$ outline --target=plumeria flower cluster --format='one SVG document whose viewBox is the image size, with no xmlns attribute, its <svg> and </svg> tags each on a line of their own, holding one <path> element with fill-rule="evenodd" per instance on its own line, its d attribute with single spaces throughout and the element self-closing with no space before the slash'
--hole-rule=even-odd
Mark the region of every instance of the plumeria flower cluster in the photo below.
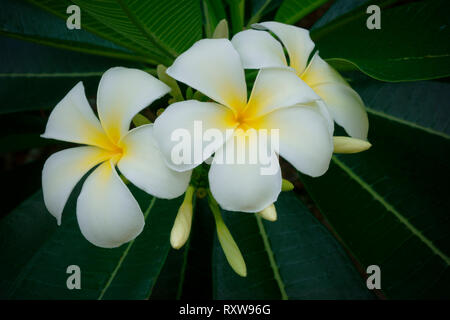
<svg viewBox="0 0 450 320">
<path fill-rule="evenodd" d="M 278 156 L 282 157 L 302 173 L 315 177 L 322 175 L 327 171 L 333 152 L 359 152 L 371 146 L 367 141 L 368 121 L 362 100 L 340 75 L 315 53 L 309 61 L 314 45 L 307 30 L 274 22 L 266 22 L 255 26 L 259 30 L 246 30 L 235 35 L 231 41 L 225 38 L 200 40 L 178 57 L 159 80 L 143 71 L 119 67 L 108 70 L 101 78 L 97 95 L 98 119 L 89 105 L 81 83 L 77 84 L 52 111 L 43 137 L 84 144 L 52 155 L 45 164 L 42 177 L 45 204 L 60 225 L 63 208 L 76 183 L 93 168 L 84 183 L 77 201 L 77 216 L 81 232 L 92 244 L 107 248 L 116 247 L 135 238 L 142 230 L 145 222 L 138 204 L 117 172 L 116 167 L 133 184 L 155 197 L 171 199 L 186 194 L 171 231 L 170 241 L 174 248 L 181 248 L 189 237 L 193 211 L 192 200 L 195 194 L 195 184 L 190 183 L 192 171 L 202 167 L 205 160 L 210 166 L 206 176 L 208 198 L 216 223 L 219 240 L 230 264 L 239 275 L 246 276 L 246 268 L 242 255 L 222 219 L 219 207 L 226 210 L 254 213 L 268 220 L 275 221 L 277 216 L 274 204 L 283 189 L 293 189 L 289 182 L 282 179 Z M 270 149 L 258 135 L 255 141 L 264 148 L 274 166 L 271 174 L 261 174 L 264 164 L 261 159 L 229 162 L 221 161 L 240 147 L 246 155 L 251 152 L 249 144 L 240 145 L 235 141 L 247 141 L 255 130 L 277 131 L 277 145 Z M 172 104 L 151 124 L 143 125 L 130 130 L 131 121 L 141 110 L 169 92 L 173 95 Z M 196 146 L 205 151 L 190 162 L 174 162 L 173 151 L 178 146 L 173 136 L 178 129 L 189 134 L 189 151 L 195 153 Z M 207 97 L 207 101 L 192 99 L 184 101 L 176 81 L 181 82 Z M 211 141 L 195 133 L 198 121 L 206 129 L 215 129 L 224 138 Z M 247 89 L 245 69 L 259 69 L 252 91 Z M 342 126 L 351 137 L 333 137 L 334 121 Z M 288 63 L 282 46 L 288 53 Z"/>
</svg>

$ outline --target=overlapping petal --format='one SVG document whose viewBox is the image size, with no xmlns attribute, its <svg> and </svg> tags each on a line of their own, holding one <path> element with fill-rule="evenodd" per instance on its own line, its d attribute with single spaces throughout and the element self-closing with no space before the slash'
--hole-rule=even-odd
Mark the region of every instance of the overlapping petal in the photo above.
<svg viewBox="0 0 450 320">
<path fill-rule="evenodd" d="M 233 37 L 231 41 L 234 47 L 239 53 L 244 68 L 249 69 L 257 69 L 271 67 L 287 67 L 287 62 L 281 43 L 267 32 L 252 30 L 246 30 L 238 33 Z"/>
<path fill-rule="evenodd" d="M 245 114 L 251 118 L 260 116 L 279 108 L 292 106 L 296 104 L 311 102 L 320 99 L 318 95 L 302 80 L 294 73 L 287 69 L 279 68 L 266 68 L 260 70 L 256 79 Z"/>
<path fill-rule="evenodd" d="M 194 100 L 189 100 L 172 104 L 156 119 L 154 127 L 154 135 L 161 151 L 167 162 L 168 166 L 177 171 L 184 171 L 189 170 L 195 167 L 211 156 L 215 151 L 223 145 L 225 141 L 232 133 L 227 134 L 227 129 L 232 130 L 235 126 L 234 115 L 232 111 L 225 107 L 216 103 L 210 102 L 201 102 Z M 183 149 L 188 151 L 189 155 L 184 155 L 188 161 L 182 163 L 181 159 L 177 160 Z M 217 132 L 217 137 L 210 136 L 203 139 L 202 133 L 208 131 L 211 133 Z"/>
<path fill-rule="evenodd" d="M 189 183 L 191 171 L 181 172 L 177 172 L 168 168 L 163 157 L 158 148 L 153 136 L 153 125 L 150 124 L 141 126 L 132 130 L 122 139 L 121 144 L 123 150 L 123 154 L 117 165 L 122 174 L 135 185 L 148 193 L 160 198 L 172 199 L 177 197 L 184 193 Z"/>
<path fill-rule="evenodd" d="M 264 127 L 272 129 L 279 129 L 279 154 L 288 161 L 298 170 L 308 175 L 315 177 L 322 175 L 327 171 L 333 150 L 333 145 L 332 136 L 329 131 L 329 124 L 318 108 L 306 106 L 295 106 L 290 108 L 285 108 L 277 110 L 263 117 Z"/>
<path fill-rule="evenodd" d="M 245 106 L 247 97 L 247 92 L 244 72 L 239 55 L 228 39 L 204 39 L 197 42 L 189 49 L 178 57 L 173 64 L 166 71 L 168 75 L 177 80 L 182 82 L 206 95 L 215 101 L 235 110 L 240 110 Z"/>
<path fill-rule="evenodd" d="M 103 74 L 99 84 L 97 96 L 97 105 L 100 121 L 105 131 L 112 141 L 116 143 L 128 132 L 131 120 L 137 113 L 155 100 L 168 93 L 170 89 L 167 85 L 142 70 L 120 67 L 116 67 L 110 69 Z"/>
<path fill-rule="evenodd" d="M 358 94 L 349 86 L 341 83 L 324 83 L 313 87 L 314 91 L 324 100 L 332 116 L 337 123 L 342 126 L 349 135 L 356 138 L 366 140 L 369 126 L 367 113 L 366 113 L 363 102 Z"/>
<path fill-rule="evenodd" d="M 99 121 L 92 110 L 87 100 L 82 82 L 79 82 L 56 106 L 50 114 L 45 131 L 42 137 L 52 139 L 84 144 L 93 145 L 108 149 L 114 149 L 114 146 L 105 134 Z"/>
<path fill-rule="evenodd" d="M 42 174 L 42 184 L 44 200 L 46 206 L 50 213 L 57 219 L 58 225 L 61 224 L 61 216 L 64 207 L 70 194 L 77 183 L 90 169 L 99 163 L 111 158 L 111 153 L 99 148 L 91 146 L 84 146 L 64 150 L 56 153 L 49 157 L 45 163 Z"/>
<path fill-rule="evenodd" d="M 77 202 L 77 218 L 81 231 L 85 238 L 95 245 L 100 247 L 109 248 L 117 247 L 135 238 L 142 230 L 145 223 L 143 214 L 137 202 L 115 170 L 112 160 L 102 164 L 93 171 L 89 176 L 84 183 Z"/>
<path fill-rule="evenodd" d="M 347 83 L 338 72 L 333 69 L 330 65 L 319 56 L 318 52 L 316 52 L 307 68 L 301 76 L 301 77 L 309 86 L 313 87 L 319 84 L 329 82 L 340 83 L 348 85 Z"/>
<path fill-rule="evenodd" d="M 238 129 L 230 140 L 220 149 L 216 153 L 209 172 L 209 181 L 211 193 L 223 209 L 232 211 L 251 212 L 259 212 L 277 200 L 277 198 L 281 190 L 282 179 L 278 159 L 275 153 L 268 148 L 263 148 L 266 153 L 268 163 L 264 163 L 263 158 L 259 156 L 255 157 L 255 161 L 250 160 L 252 152 L 249 140 L 243 145 L 238 142 L 239 136 L 248 135 L 249 131 L 244 132 Z M 240 162 L 238 152 L 239 149 L 243 151 L 244 156 Z M 229 156 L 233 161 L 226 160 Z"/>
<path fill-rule="evenodd" d="M 296 70 L 298 75 L 301 75 L 307 66 L 309 56 L 314 48 L 314 43 L 311 39 L 308 30 L 298 27 L 276 22 L 264 22 L 256 25 L 256 27 L 260 28 L 262 27 L 274 33 L 281 41 L 288 52 L 290 62 L 290 66 Z"/>
</svg>

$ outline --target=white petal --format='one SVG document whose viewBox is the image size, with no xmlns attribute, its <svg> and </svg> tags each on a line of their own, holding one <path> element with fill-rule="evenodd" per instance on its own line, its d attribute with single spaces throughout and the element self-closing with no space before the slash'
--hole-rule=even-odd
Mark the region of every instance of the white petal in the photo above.
<svg viewBox="0 0 450 320">
<path fill-rule="evenodd" d="M 123 175 L 135 185 L 148 193 L 160 198 L 170 199 L 178 197 L 184 193 L 189 183 L 191 171 L 181 172 L 177 172 L 168 168 L 158 148 L 153 136 L 153 124 L 141 126 L 132 130 L 122 139 L 121 144 L 123 148 L 123 155 L 118 163 L 118 167 Z"/>
<path fill-rule="evenodd" d="M 316 52 L 307 68 L 301 76 L 301 77 L 308 85 L 312 87 L 319 84 L 323 83 L 332 82 L 338 83 L 347 84 L 347 83 L 337 71 L 333 69 L 330 65 L 319 56 L 318 52 Z"/>
<path fill-rule="evenodd" d="M 85 238 L 96 246 L 107 248 L 117 247 L 132 240 L 139 235 L 143 228 L 145 223 L 143 214 L 136 200 L 118 175 L 111 161 L 104 163 L 94 170 L 94 171 L 86 180 L 77 201 L 77 216 L 80 229 Z"/>
<path fill-rule="evenodd" d="M 238 52 L 234 48 L 229 40 L 225 39 L 204 39 L 197 42 L 189 49 L 179 56 L 172 65 L 167 70 L 167 74 L 176 79 L 201 92 L 217 102 L 236 110 L 243 108 L 246 103 L 247 93 L 244 71 Z"/>
<path fill-rule="evenodd" d="M 42 183 L 44 199 L 45 204 L 50 213 L 57 219 L 58 225 L 61 224 L 61 215 L 66 202 L 70 194 L 77 183 L 90 169 L 99 163 L 110 158 L 111 154 L 99 148 L 91 146 L 84 146 L 64 150 L 56 153 L 50 156 L 45 163 L 42 174 Z"/>
<path fill-rule="evenodd" d="M 258 69 L 270 67 L 288 67 L 283 49 L 280 43 L 266 31 L 246 30 L 238 33 L 232 38 L 231 42 L 240 55 L 244 68 L 253 69 Z"/>
<path fill-rule="evenodd" d="M 279 68 L 266 68 L 260 70 L 254 85 L 245 114 L 247 117 L 254 118 L 270 112 L 276 109 L 284 107 L 289 107 L 301 103 L 306 103 L 320 99 L 318 95 L 302 80 L 293 72 L 287 69 Z"/>
<path fill-rule="evenodd" d="M 52 139 L 84 144 L 94 145 L 110 149 L 112 149 L 113 145 L 104 132 L 100 123 L 89 104 L 87 100 L 82 82 L 79 82 L 56 106 L 52 111 L 48 120 L 45 132 L 41 137 Z"/>
<path fill-rule="evenodd" d="M 97 104 L 99 116 L 102 125 L 109 137 L 116 143 L 128 132 L 131 120 L 137 113 L 157 99 L 168 93 L 170 89 L 167 85 L 142 70 L 119 67 L 114 67 L 105 72 L 102 77 L 99 84 L 97 98 Z"/>
<path fill-rule="evenodd" d="M 314 177 L 322 175 L 327 171 L 333 150 L 333 143 L 332 136 L 329 131 L 329 124 L 318 108 L 314 108 L 306 106 L 301 107 L 296 106 L 289 108 L 284 108 L 273 112 L 264 117 L 263 121 L 266 128 L 279 129 L 279 154 L 294 166 L 298 170 L 306 174 Z"/>
<path fill-rule="evenodd" d="M 326 104 L 323 100 L 318 100 L 311 103 L 306 104 L 302 105 L 297 105 L 300 107 L 304 106 L 308 106 L 313 107 L 318 109 L 322 115 L 326 120 L 328 124 L 328 127 L 330 135 L 332 136 L 334 132 L 334 121 L 330 113 Z"/>
<path fill-rule="evenodd" d="M 233 112 L 229 109 L 221 105 L 210 102 L 201 102 L 194 100 L 189 100 L 172 104 L 156 119 L 154 127 L 154 136 L 167 163 L 172 169 L 179 171 L 185 171 L 194 168 L 208 158 L 219 148 L 223 145 L 227 138 L 231 136 L 235 124 Z M 203 138 L 203 132 L 208 131 L 210 133 L 216 132 L 218 134 L 217 139 L 212 136 L 210 142 Z M 175 159 L 180 153 L 180 149 L 185 150 L 186 162 L 182 159 Z M 206 149 L 208 145 L 209 153 Z"/>
<path fill-rule="evenodd" d="M 289 54 L 290 66 L 294 68 L 299 75 L 303 72 L 307 65 L 309 56 L 314 48 L 314 44 L 310 37 L 308 30 L 298 27 L 276 22 L 264 22 L 257 25 L 257 27 L 262 26 L 275 34 L 281 41 L 286 48 Z"/>
<path fill-rule="evenodd" d="M 340 83 L 324 83 L 313 87 L 314 91 L 324 100 L 332 116 L 337 123 L 342 126 L 351 137 L 366 140 L 369 126 L 367 114 L 365 110 L 364 104 L 359 95 L 351 88 L 347 85 Z"/>
<path fill-rule="evenodd" d="M 239 145 L 236 141 L 236 137 L 242 134 L 242 130 L 238 129 L 232 139 L 227 142 L 223 148 L 219 149 L 216 153 L 209 172 L 209 181 L 211 193 L 223 209 L 231 211 L 252 212 L 259 212 L 277 200 L 277 198 L 281 190 L 282 179 L 278 159 L 274 152 L 266 153 L 268 159 L 271 163 L 264 163 L 259 156 L 256 161 L 250 161 L 250 151 L 248 147 L 245 151 L 246 153 L 243 163 L 238 163 L 237 157 L 230 157 L 235 161 L 227 161 L 227 155 L 234 153 L 235 156 Z M 230 143 L 233 139 L 235 141 L 234 145 Z"/>
</svg>

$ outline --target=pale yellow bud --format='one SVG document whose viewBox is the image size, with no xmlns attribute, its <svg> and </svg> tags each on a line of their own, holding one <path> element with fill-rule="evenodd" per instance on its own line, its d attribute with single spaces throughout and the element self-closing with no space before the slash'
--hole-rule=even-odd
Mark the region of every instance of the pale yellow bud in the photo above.
<svg viewBox="0 0 450 320">
<path fill-rule="evenodd" d="M 228 39 L 229 35 L 229 33 L 228 24 L 226 19 L 222 19 L 217 25 L 214 31 L 212 38 L 216 39 L 220 38 L 224 38 Z"/>
<path fill-rule="evenodd" d="M 224 222 L 218 205 L 210 192 L 208 193 L 208 202 L 211 210 L 215 219 L 218 239 L 227 260 L 229 264 L 235 272 L 239 275 L 243 277 L 247 277 L 247 271 L 245 262 L 243 257 L 239 249 L 230 232 Z"/>
<path fill-rule="evenodd" d="M 285 179 L 282 179 L 282 191 L 290 191 L 294 189 L 294 185 L 289 181 Z"/>
<path fill-rule="evenodd" d="M 271 204 L 271 205 L 259 212 L 258 213 L 261 217 L 269 221 L 273 221 L 272 222 L 277 220 L 277 213 L 274 204 Z"/>
<path fill-rule="evenodd" d="M 189 237 L 192 222 L 193 210 L 192 199 L 194 192 L 194 187 L 190 186 L 186 191 L 184 200 L 179 209 L 171 232 L 170 239 L 171 246 L 175 249 L 180 249 L 186 242 Z"/>
<path fill-rule="evenodd" d="M 356 153 L 364 151 L 370 148 L 371 144 L 367 141 L 355 138 L 348 137 L 342 136 L 335 136 L 334 138 L 333 136 L 334 148 L 334 153 Z"/>
</svg>

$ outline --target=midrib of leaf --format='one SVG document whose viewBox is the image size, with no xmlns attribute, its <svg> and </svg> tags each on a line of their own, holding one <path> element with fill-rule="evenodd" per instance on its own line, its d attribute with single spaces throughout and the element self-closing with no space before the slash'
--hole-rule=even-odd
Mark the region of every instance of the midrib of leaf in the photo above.
<svg viewBox="0 0 450 320">
<path fill-rule="evenodd" d="M 139 20 L 122 0 L 117 0 L 117 1 L 126 15 L 128 16 L 130 20 L 141 32 L 147 39 L 154 44 L 156 48 L 160 50 L 164 53 L 170 58 L 168 59 L 175 59 L 177 55 L 177 53 L 172 50 L 164 45 L 158 38 L 143 25 L 141 23 Z M 164 62 L 167 63 L 167 61 Z"/>
<path fill-rule="evenodd" d="M 407 126 L 420 130 L 424 131 L 430 134 L 436 135 L 442 137 L 446 139 L 450 139 L 450 135 L 448 135 L 442 132 L 437 131 L 433 129 L 419 125 L 415 123 L 395 117 L 379 111 L 369 108 L 366 107 L 366 110 L 370 113 L 375 115 L 389 120 L 394 121 Z"/>
<path fill-rule="evenodd" d="M 70 77 L 82 77 L 101 76 L 103 72 L 76 72 L 72 73 L 0 73 L 0 78 L 49 78 Z"/>
<path fill-rule="evenodd" d="M 105 286 L 102 290 L 97 300 L 102 300 L 103 297 L 110 286 L 122 264 L 129 252 L 135 241 L 135 239 L 134 238 L 127 246 L 127 247 L 123 253 L 116 266 L 107 282 Z M 153 206 L 156 201 L 156 197 L 153 197 L 153 198 L 150 203 L 144 214 L 144 220 L 146 221 L 147 218 Z"/>
<path fill-rule="evenodd" d="M 333 155 L 332 159 L 342 170 L 348 174 L 348 176 L 354 180 L 376 200 L 382 204 L 386 209 L 388 211 L 392 213 L 401 223 L 405 225 L 410 232 L 421 240 L 433 253 L 437 255 L 448 265 L 450 265 L 450 258 L 447 256 L 438 248 L 432 243 L 432 241 L 425 236 L 414 226 L 399 212 L 379 194 L 367 183 L 359 176 L 347 166 Z"/>
<path fill-rule="evenodd" d="M 100 76 L 105 72 L 69 72 L 65 73 L 0 73 L 0 78 L 62 78 L 83 77 L 93 77 Z M 156 76 L 156 70 L 149 68 L 144 68 L 140 70 L 142 70 L 155 76 Z"/>
<path fill-rule="evenodd" d="M 113 49 L 109 49 L 98 47 L 94 47 L 93 45 L 85 46 L 80 46 L 76 47 L 71 43 L 67 41 L 60 40 L 56 42 L 52 39 L 35 36 L 22 35 L 10 32 L 0 31 L 0 35 L 4 35 L 9 37 L 27 41 L 63 49 L 97 55 L 109 57 L 122 59 L 130 61 L 144 62 L 154 64 L 158 63 L 148 58 L 124 52 L 121 52 Z"/>
<path fill-rule="evenodd" d="M 259 231 L 263 240 L 265 250 L 268 256 L 270 264 L 274 274 L 274 277 L 276 281 L 280 291 L 282 298 L 282 300 L 288 300 L 288 296 L 285 290 L 285 287 L 280 274 L 278 266 L 275 260 L 273 252 L 270 245 L 268 237 L 263 224 L 262 219 L 259 215 L 255 214 L 255 218 L 256 218 Z"/>
</svg>

